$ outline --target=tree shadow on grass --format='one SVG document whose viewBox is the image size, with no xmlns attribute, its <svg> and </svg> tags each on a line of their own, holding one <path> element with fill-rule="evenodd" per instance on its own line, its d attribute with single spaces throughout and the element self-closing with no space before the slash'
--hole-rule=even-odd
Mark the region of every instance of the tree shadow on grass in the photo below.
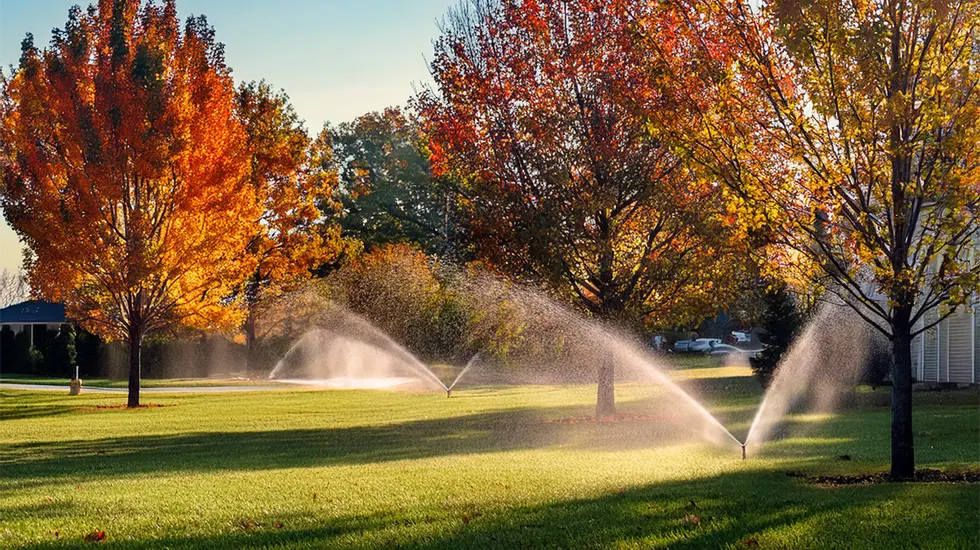
<svg viewBox="0 0 980 550">
<path fill-rule="evenodd" d="M 150 540 L 128 542 L 109 539 L 107 547 L 122 548 L 147 546 L 174 548 L 407 548 L 429 550 L 448 548 L 599 548 L 632 547 L 681 549 L 766 547 L 765 535 L 776 535 L 778 547 L 847 548 L 868 548 L 929 546 L 939 533 L 954 547 L 975 547 L 976 536 L 962 521 L 965 516 L 977 517 L 975 493 L 960 487 L 914 495 L 917 505 L 939 512 L 934 515 L 871 514 L 876 521 L 874 525 L 861 524 L 869 511 L 914 497 L 910 486 L 901 484 L 831 489 L 809 486 L 774 473 L 747 470 L 712 477 L 658 483 L 595 497 L 524 506 L 502 506 L 487 510 L 448 509 L 432 501 L 409 513 L 394 511 L 366 516 L 353 515 L 320 520 L 312 513 L 303 516 L 254 518 L 256 525 L 247 529 L 228 524 L 226 533 L 209 536 L 185 536 L 177 532 Z M 40 548 L 55 548 L 63 545 L 53 542 Z"/>
<path fill-rule="evenodd" d="M 75 405 L 65 403 L 65 396 L 68 392 L 66 387 L 63 393 L 51 391 L 43 393 L 39 392 L 7 391 L 0 390 L 0 401 L 2 401 L 2 412 L 0 412 L 0 422 L 9 420 L 41 418 L 68 414 L 78 409 Z"/>
<path fill-rule="evenodd" d="M 685 424 L 686 418 L 673 415 L 626 417 L 625 421 L 597 423 L 582 419 L 582 407 L 543 408 L 537 407 L 455 417 L 368 426 L 319 429 L 295 429 L 231 432 L 198 432 L 84 440 L 30 442 L 5 445 L 0 460 L 0 486 L 24 487 L 47 480 L 121 476 L 159 472 L 201 472 L 221 470 L 248 470 L 364 464 L 453 455 L 473 454 L 561 446 L 568 448 L 611 450 L 645 448 L 700 440 L 697 432 Z"/>
<path fill-rule="evenodd" d="M 664 414 L 629 416 L 651 411 L 642 401 L 620 409 L 626 414 L 623 422 L 596 423 L 587 420 L 583 407 L 525 408 L 455 417 L 355 427 L 222 432 L 189 432 L 88 440 L 38 441 L 4 445 L 0 458 L 0 488 L 25 488 L 51 482 L 145 474 L 316 467 L 375 463 L 436 457 L 558 447 L 569 449 L 609 451 L 652 448 L 701 441 L 696 425 L 697 418 Z M 833 434 L 828 437 L 796 438 L 773 442 L 763 449 L 764 455 L 798 461 L 824 460 L 846 454 L 853 459 L 853 469 L 887 462 L 888 415 L 864 413 L 835 416 L 830 424 L 814 427 L 788 421 L 787 433 Z M 954 441 L 942 442 L 952 460 L 976 460 L 977 429 Z M 916 423 L 921 441 L 929 441 L 929 430 L 947 424 L 947 419 L 928 419 L 929 411 L 918 411 Z M 718 453 L 738 453 L 738 447 L 731 440 L 718 447 Z M 958 413 L 960 425 L 975 418 L 967 409 Z"/>
</svg>

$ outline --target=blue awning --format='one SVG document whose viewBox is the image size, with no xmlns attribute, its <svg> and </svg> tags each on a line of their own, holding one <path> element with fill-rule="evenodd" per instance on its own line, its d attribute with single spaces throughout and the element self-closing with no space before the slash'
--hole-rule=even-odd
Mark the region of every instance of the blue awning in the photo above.
<svg viewBox="0 0 980 550">
<path fill-rule="evenodd" d="M 65 309 L 64 304 L 54 303 L 38 300 L 32 300 L 12 305 L 0 310 L 0 324 L 14 324 L 31 323 L 60 324 L 66 322 Z"/>
</svg>

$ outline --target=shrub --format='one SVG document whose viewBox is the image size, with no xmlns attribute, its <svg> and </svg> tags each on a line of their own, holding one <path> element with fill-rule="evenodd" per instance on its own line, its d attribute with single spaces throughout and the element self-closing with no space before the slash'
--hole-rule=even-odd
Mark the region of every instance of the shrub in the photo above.
<svg viewBox="0 0 980 550">
<path fill-rule="evenodd" d="M 397 342 L 426 362 L 456 362 L 468 359 L 473 352 L 470 335 L 474 321 L 472 304 L 467 290 L 458 284 L 459 278 L 454 270 L 442 271 L 438 260 L 407 244 L 382 245 L 347 262 L 325 279 L 323 298 L 365 318 Z M 312 301 L 302 295 L 290 299 L 305 303 Z M 328 306 L 324 303 L 319 303 L 320 310 Z"/>
</svg>

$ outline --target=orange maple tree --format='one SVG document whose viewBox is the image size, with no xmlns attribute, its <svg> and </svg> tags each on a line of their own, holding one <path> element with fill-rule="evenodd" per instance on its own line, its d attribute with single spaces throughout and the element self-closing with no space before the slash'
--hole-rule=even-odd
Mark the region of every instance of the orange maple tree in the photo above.
<svg viewBox="0 0 980 550">
<path fill-rule="evenodd" d="M 438 174 L 450 174 L 464 184 L 477 253 L 493 268 L 516 277 L 544 282 L 593 315 L 620 323 L 640 318 L 660 327 L 705 316 L 730 296 L 732 279 L 722 242 L 713 229 L 717 189 L 688 173 L 680 159 L 649 123 L 651 113 L 672 110 L 671 95 L 663 92 L 678 84 L 665 79 L 634 47 L 638 19 L 657 26 L 660 41 L 674 44 L 678 18 L 654 5 L 617 0 L 553 1 L 477 0 L 450 14 L 431 66 L 437 89 L 424 91 L 416 100 L 428 134 L 433 168 Z M 614 414 L 613 364 L 599 365 L 598 415 Z"/>
<path fill-rule="evenodd" d="M 247 181 L 248 161 L 243 127 L 235 115 L 235 89 L 219 43 L 204 17 L 189 18 L 181 29 L 173 0 L 160 6 L 135 0 L 103 0 L 86 11 L 73 7 L 64 29 L 55 29 L 50 47 L 39 52 L 29 34 L 23 43 L 20 64 L 11 77 L 3 82 L 2 125 L 2 204 L 6 217 L 27 247 L 26 265 L 32 290 L 40 296 L 65 303 L 70 315 L 101 335 L 126 341 L 129 347 L 129 407 L 139 405 L 141 344 L 146 335 L 178 324 L 204 329 L 238 327 L 244 312 L 230 297 L 235 286 L 255 270 L 255 257 L 242 254 L 259 218 L 255 190 Z"/>
<path fill-rule="evenodd" d="M 340 227 L 329 214 L 335 208 L 331 196 L 337 184 L 336 170 L 315 161 L 319 151 L 311 150 L 311 141 L 302 122 L 293 109 L 286 94 L 263 81 L 239 85 L 236 97 L 236 113 L 244 125 L 249 161 L 248 180 L 253 187 L 258 206 L 256 229 L 244 252 L 256 258 L 254 271 L 239 291 L 248 311 L 244 326 L 247 350 L 246 370 L 251 371 L 256 364 L 256 318 L 259 299 L 295 287 L 310 276 L 314 269 L 336 258 L 342 247 Z"/>
</svg>

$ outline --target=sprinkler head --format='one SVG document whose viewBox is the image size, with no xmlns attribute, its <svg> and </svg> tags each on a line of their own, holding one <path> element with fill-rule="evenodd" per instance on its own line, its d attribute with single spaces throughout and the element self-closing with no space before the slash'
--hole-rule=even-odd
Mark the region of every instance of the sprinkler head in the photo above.
<svg viewBox="0 0 980 550">
<path fill-rule="evenodd" d="M 746 458 L 746 444 L 742 443 L 744 444 L 741 444 L 741 448 L 742 460 L 745 460 Z"/>
<path fill-rule="evenodd" d="M 447 398 L 450 398 L 451 396 L 451 391 L 452 391 L 451 389 L 447 389 Z"/>
</svg>

